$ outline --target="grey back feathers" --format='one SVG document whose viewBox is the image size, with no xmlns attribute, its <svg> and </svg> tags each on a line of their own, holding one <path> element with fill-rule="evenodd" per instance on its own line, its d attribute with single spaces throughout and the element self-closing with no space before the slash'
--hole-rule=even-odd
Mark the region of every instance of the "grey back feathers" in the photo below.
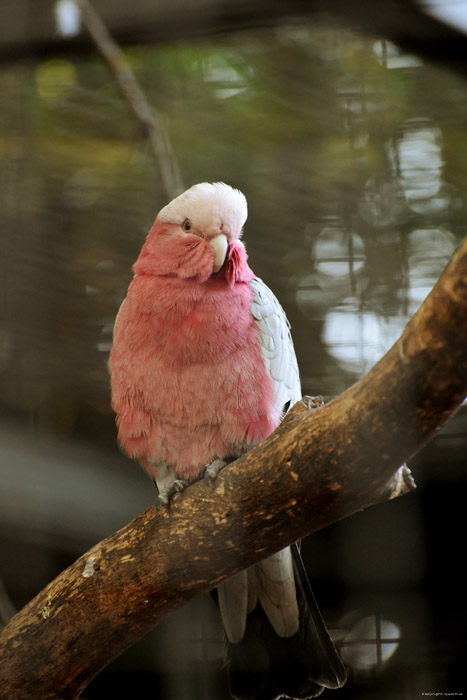
<svg viewBox="0 0 467 700">
<path fill-rule="evenodd" d="M 259 331 L 259 342 L 266 365 L 272 380 L 275 397 L 275 406 L 282 411 L 286 410 L 302 398 L 298 366 L 290 330 L 290 326 L 284 311 L 274 294 L 261 279 L 255 278 L 249 283 L 253 294 L 251 306 L 251 312 L 257 323 Z"/>
</svg>

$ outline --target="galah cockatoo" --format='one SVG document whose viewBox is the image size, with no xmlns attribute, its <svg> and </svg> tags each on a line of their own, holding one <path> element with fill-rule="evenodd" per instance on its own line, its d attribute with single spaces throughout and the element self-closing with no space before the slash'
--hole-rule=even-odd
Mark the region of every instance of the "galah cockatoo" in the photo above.
<svg viewBox="0 0 467 700">
<path fill-rule="evenodd" d="M 137 458 L 158 487 L 160 503 L 168 503 L 172 495 L 205 474 L 214 479 L 219 469 L 273 433 L 285 411 L 302 397 L 298 369 L 286 315 L 271 291 L 248 267 L 246 250 L 240 239 L 247 216 L 247 201 L 241 192 L 223 183 L 200 183 L 183 192 L 160 211 L 133 267 L 134 277 L 116 319 L 110 361 L 112 405 L 117 417 L 119 447 L 130 457 Z M 227 639 L 232 694 L 238 698 L 315 697 L 324 687 L 340 687 L 344 678 L 344 671 L 314 601 L 298 552 L 287 548 L 220 585 L 218 589 L 218 602 Z"/>
</svg>

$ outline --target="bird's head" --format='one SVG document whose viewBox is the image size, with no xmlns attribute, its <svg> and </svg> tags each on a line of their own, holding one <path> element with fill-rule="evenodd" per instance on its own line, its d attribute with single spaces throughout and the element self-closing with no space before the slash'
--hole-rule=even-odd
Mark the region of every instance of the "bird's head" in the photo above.
<svg viewBox="0 0 467 700">
<path fill-rule="evenodd" d="M 246 263 L 246 252 L 240 239 L 247 216 L 247 204 L 245 196 L 238 190 L 223 183 L 200 183 L 187 190 L 161 209 L 150 231 L 134 269 L 136 273 L 147 272 L 152 274 L 175 275 L 185 278 L 195 277 L 200 281 L 204 281 L 213 275 L 225 276 L 230 284 L 242 263 Z"/>
</svg>

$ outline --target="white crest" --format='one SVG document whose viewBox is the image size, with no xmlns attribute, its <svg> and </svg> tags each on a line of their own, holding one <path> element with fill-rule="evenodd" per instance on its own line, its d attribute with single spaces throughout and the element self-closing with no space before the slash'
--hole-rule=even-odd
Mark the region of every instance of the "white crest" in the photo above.
<svg viewBox="0 0 467 700">
<path fill-rule="evenodd" d="M 179 225 L 188 219 L 196 229 L 200 230 L 205 236 L 215 235 L 221 231 L 234 238 L 238 238 L 241 234 L 242 229 L 247 217 L 247 204 L 245 196 L 238 190 L 223 183 L 201 183 L 193 186 L 173 200 L 160 211 L 157 218 L 160 220 Z"/>
</svg>

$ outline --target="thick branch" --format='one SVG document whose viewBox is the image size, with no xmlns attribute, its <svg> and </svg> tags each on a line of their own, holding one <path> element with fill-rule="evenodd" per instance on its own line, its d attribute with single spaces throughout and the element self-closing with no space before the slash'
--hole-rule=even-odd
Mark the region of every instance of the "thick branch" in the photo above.
<svg viewBox="0 0 467 700">
<path fill-rule="evenodd" d="M 262 0 L 251 0 L 247 3 L 213 0 L 199 0 L 190 4 L 183 0 L 173 0 L 169 3 L 152 3 L 136 0 L 129 9 L 126 3 L 100 3 L 105 21 L 120 44 L 132 45 L 146 43 L 151 45 L 202 38 L 253 28 L 274 26 L 286 22 L 320 21 L 323 15 L 334 21 L 346 23 L 353 29 L 358 28 L 367 32 L 372 38 L 381 35 L 405 49 L 457 73 L 465 79 L 467 75 L 466 50 L 467 38 L 462 32 L 447 26 L 426 14 L 422 5 L 414 0 L 388 0 L 378 3 L 378 12 L 374 12 L 374 3 L 370 0 L 277 0 L 273 3 Z M 58 55 L 62 56 L 68 52 L 89 51 L 88 42 L 80 35 L 73 39 L 58 39 L 53 34 L 53 27 L 41 5 L 27 0 L 9 4 L 9 10 L 4 19 L 0 44 L 0 61 L 15 61 L 19 58 Z M 26 12 L 32 21 L 23 22 Z"/>
<path fill-rule="evenodd" d="M 368 375 L 328 405 L 311 411 L 300 403 L 269 439 L 222 472 L 212 487 L 200 481 L 175 500 L 170 511 L 149 508 L 126 527 L 100 543 L 75 562 L 10 621 L 0 637 L 0 700 L 62 698 L 73 699 L 101 668 L 173 610 L 229 576 L 294 541 L 379 500 L 397 494 L 406 472 L 393 476 L 399 465 L 421 448 L 458 408 L 467 393 L 467 241 L 395 345 Z"/>
</svg>

